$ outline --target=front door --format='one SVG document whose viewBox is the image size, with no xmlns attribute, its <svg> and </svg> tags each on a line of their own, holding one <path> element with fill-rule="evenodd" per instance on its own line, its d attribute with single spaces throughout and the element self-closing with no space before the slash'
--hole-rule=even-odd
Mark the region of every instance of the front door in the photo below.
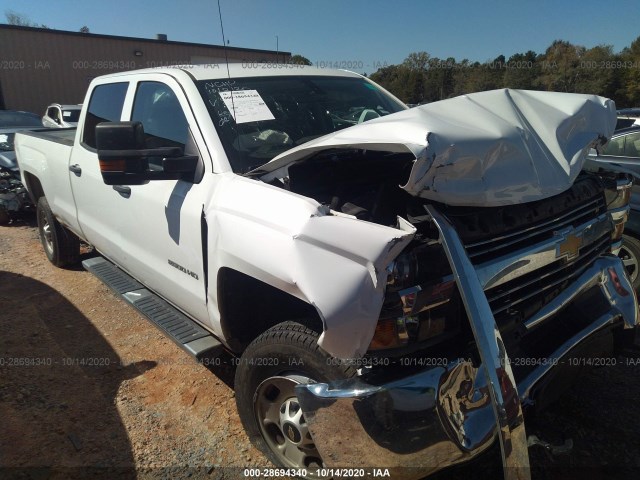
<svg viewBox="0 0 640 480">
<path fill-rule="evenodd" d="M 151 289 L 159 293 L 194 318 L 206 322 L 208 318 L 206 306 L 205 278 L 203 265 L 202 222 L 203 198 L 210 185 L 212 175 L 204 175 L 205 160 L 202 155 L 206 150 L 185 95 L 175 80 L 167 75 L 146 75 L 132 86 L 135 90 L 129 120 L 143 123 L 145 134 L 146 148 L 182 147 L 187 155 L 198 155 L 200 163 L 200 176 L 193 181 L 175 180 L 163 180 L 151 181 L 144 185 L 135 185 L 118 194 L 124 201 L 125 205 L 122 211 L 121 244 L 125 266 L 130 273 Z M 160 167 L 151 163 L 149 169 Z"/>
</svg>

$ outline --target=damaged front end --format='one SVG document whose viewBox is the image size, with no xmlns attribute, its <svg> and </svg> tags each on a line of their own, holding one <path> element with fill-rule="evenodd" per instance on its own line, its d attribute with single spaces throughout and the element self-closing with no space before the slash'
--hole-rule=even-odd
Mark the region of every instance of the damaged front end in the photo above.
<svg viewBox="0 0 640 480">
<path fill-rule="evenodd" d="M 609 356 L 635 341 L 638 321 L 637 300 L 621 262 L 616 256 L 628 211 L 630 180 L 580 172 L 587 149 L 600 145 L 612 131 L 612 103 L 598 97 L 505 91 L 467 96 L 450 104 L 399 113 L 315 141 L 286 153 L 252 173 L 264 181 L 320 202 L 335 214 L 392 227 L 397 218 L 406 218 L 415 231 L 409 244 L 387 264 L 385 293 L 376 327 L 364 358 L 346 359 L 361 367 L 359 377 L 341 383 L 297 385 L 295 389 L 316 447 L 328 467 L 390 467 L 398 475 L 416 478 L 478 456 L 498 438 L 507 478 L 530 478 L 525 417 L 553 401 L 575 375 L 581 358 Z M 345 358 L 346 347 L 337 356 L 333 349 L 339 322 L 328 315 L 321 346 L 336 357 Z"/>
<path fill-rule="evenodd" d="M 529 478 L 527 439 L 524 420 L 528 410 L 532 411 L 552 401 L 553 390 L 575 373 L 580 359 L 594 355 L 612 355 L 615 349 L 631 342 L 638 322 L 636 300 L 620 259 L 605 252 L 575 274 L 571 284 L 519 327 L 525 330 L 519 342 L 514 341 L 511 326 L 506 324 L 484 290 L 478 268 L 471 261 L 464 244 L 447 218 L 430 206 L 429 215 L 439 230 L 442 246 L 450 263 L 473 335 L 471 339 L 459 335 L 458 342 L 467 341 L 474 347 L 459 358 L 439 348 L 397 358 L 393 368 L 373 369 L 356 379 L 341 383 L 301 385 L 295 389 L 317 447 L 327 465 L 334 467 L 390 468 L 400 478 L 418 478 L 441 469 L 470 459 L 488 449 L 497 437 L 501 446 L 505 478 Z M 419 313 L 429 312 L 433 296 L 432 289 L 414 287 L 412 302 Z M 555 338 L 548 338 L 560 325 L 563 334 Z M 546 345 L 541 349 L 538 345 L 541 333 Z M 579 320 L 572 318 L 580 312 L 585 316 Z M 337 440 L 335 431 L 342 432 Z M 585 308 L 595 309 L 587 314 Z"/>
</svg>

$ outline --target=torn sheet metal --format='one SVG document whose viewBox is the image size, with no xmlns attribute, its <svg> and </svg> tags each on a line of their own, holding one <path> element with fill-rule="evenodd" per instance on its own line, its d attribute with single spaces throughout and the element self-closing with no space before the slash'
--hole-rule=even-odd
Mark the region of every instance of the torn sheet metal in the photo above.
<svg viewBox="0 0 640 480">
<path fill-rule="evenodd" d="M 499 206 L 535 201 L 561 193 L 571 186 L 581 169 L 588 150 L 603 142 L 612 135 L 616 121 L 615 104 L 611 100 L 594 95 L 503 89 L 466 95 L 410 109 L 366 122 L 311 141 L 278 156 L 251 174 L 265 174 L 264 180 L 285 176 L 288 165 L 304 160 L 317 152 L 333 148 L 359 148 L 392 152 L 412 152 L 416 160 L 404 189 L 412 195 L 452 205 L 471 206 Z"/>
<path fill-rule="evenodd" d="M 219 178 L 217 193 L 204 207 L 209 233 L 210 253 L 209 272 L 217 272 L 220 267 L 229 267 L 266 283 L 314 305 L 325 327 L 318 344 L 331 355 L 338 358 L 354 358 L 362 356 L 367 350 L 374 333 L 384 298 L 387 276 L 386 267 L 412 239 L 416 229 L 405 220 L 398 219 L 398 229 L 358 220 L 343 214 L 335 214 L 314 200 L 250 179 L 231 175 Z M 214 320 L 214 331 L 221 331 L 217 313 L 217 291 L 209 291 L 209 310 Z"/>
</svg>

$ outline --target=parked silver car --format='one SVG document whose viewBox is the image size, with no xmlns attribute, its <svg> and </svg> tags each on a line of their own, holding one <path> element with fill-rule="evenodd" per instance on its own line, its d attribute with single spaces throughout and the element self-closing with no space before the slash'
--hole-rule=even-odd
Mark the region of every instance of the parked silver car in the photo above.
<svg viewBox="0 0 640 480">
<path fill-rule="evenodd" d="M 42 125 L 49 128 L 63 128 L 76 127 L 77 125 L 81 110 L 81 105 L 71 105 L 51 104 L 47 109 L 44 116 L 42 118 Z"/>
<path fill-rule="evenodd" d="M 640 290 L 640 124 L 622 129 L 615 132 L 611 139 L 599 154 L 593 149 L 588 156 L 589 160 L 610 165 L 631 173 L 635 176 L 634 185 L 631 192 L 630 210 L 629 219 L 625 225 L 622 246 L 618 254 L 622 259 L 630 279 L 635 289 Z"/>
</svg>

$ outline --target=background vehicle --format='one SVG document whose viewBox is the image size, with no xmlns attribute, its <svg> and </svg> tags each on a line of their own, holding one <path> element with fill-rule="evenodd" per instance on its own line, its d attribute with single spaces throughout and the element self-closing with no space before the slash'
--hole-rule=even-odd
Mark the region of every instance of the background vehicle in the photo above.
<svg viewBox="0 0 640 480">
<path fill-rule="evenodd" d="M 33 206 L 22 183 L 14 149 L 14 139 L 16 131 L 27 130 L 33 130 L 42 127 L 39 116 L 30 112 L 0 110 L 0 225 L 8 223 L 12 217 L 27 210 Z"/>
<path fill-rule="evenodd" d="M 635 290 L 640 289 L 640 186 L 639 182 L 640 176 L 640 125 L 619 129 L 599 154 L 594 151 L 590 152 L 589 159 L 601 163 L 614 164 L 637 175 L 631 194 L 629 219 L 625 226 L 623 237 L 623 243 L 618 255 L 622 258 Z M 639 108 L 632 111 L 640 113 Z"/>
<path fill-rule="evenodd" d="M 48 128 L 68 128 L 77 126 L 79 117 L 81 112 L 81 105 L 71 105 L 51 104 L 47 109 L 44 116 L 42 118 L 42 125 Z"/>
<path fill-rule="evenodd" d="M 621 109 L 617 111 L 617 117 L 616 130 L 619 130 L 636 125 L 640 126 L 640 108 L 628 108 L 626 109 Z"/>
<path fill-rule="evenodd" d="M 639 308 L 621 260 L 615 256 L 628 207 L 629 179 L 581 171 L 587 149 L 612 134 L 615 118 L 612 101 L 596 96 L 509 90 L 476 93 L 410 109 L 373 82 L 355 73 L 286 65 L 281 69 L 253 69 L 231 64 L 228 70 L 203 66 L 122 72 L 92 80 L 76 131 L 63 129 L 18 134 L 16 145 L 24 182 L 37 205 L 38 226 L 45 254 L 57 267 L 77 262 L 81 238 L 103 255 L 82 263 L 197 359 L 226 349 L 236 357 L 236 401 L 240 418 L 251 440 L 271 461 L 296 475 L 313 476 L 319 466 L 411 468 L 407 473 L 418 477 L 473 458 L 500 441 L 506 475 L 527 478 L 528 448 L 524 419 L 550 401 L 576 374 L 557 368 L 560 360 L 611 355 L 635 339 Z"/>
</svg>

